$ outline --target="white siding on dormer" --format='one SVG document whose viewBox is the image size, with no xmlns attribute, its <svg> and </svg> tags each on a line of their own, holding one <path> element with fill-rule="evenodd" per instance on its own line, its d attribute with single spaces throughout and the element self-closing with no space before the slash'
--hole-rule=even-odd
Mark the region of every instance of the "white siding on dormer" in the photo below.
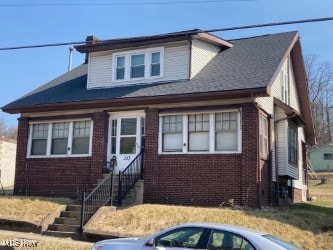
<svg viewBox="0 0 333 250">
<path fill-rule="evenodd" d="M 126 81 L 122 81 L 112 82 L 112 74 L 113 66 L 112 57 L 113 53 L 124 52 L 131 50 L 117 50 L 101 52 L 94 52 L 90 53 L 89 61 L 88 74 L 87 87 L 88 89 L 97 88 L 101 88 L 125 85 L 131 84 L 148 83 L 160 81 L 166 81 L 183 80 L 189 78 L 189 64 L 190 51 L 189 44 L 186 40 L 186 42 L 180 42 L 164 44 L 159 44 L 155 46 L 146 47 L 146 48 L 163 47 L 164 49 L 164 72 L 163 77 L 154 78 L 148 79 L 141 79 Z M 145 47 L 141 47 L 134 49 L 145 49 Z"/>
<path fill-rule="evenodd" d="M 96 88 L 104 86 L 108 86 L 111 82 L 112 76 L 111 72 L 112 70 L 112 58 L 109 53 L 101 53 L 97 52 L 95 53 L 91 53 L 89 57 L 88 73 L 87 88 Z"/>
<path fill-rule="evenodd" d="M 213 45 L 197 39 L 192 40 L 192 47 L 191 74 L 190 78 L 193 78 L 196 74 L 200 72 L 202 68 L 208 64 L 220 51 L 220 47 Z"/>
</svg>

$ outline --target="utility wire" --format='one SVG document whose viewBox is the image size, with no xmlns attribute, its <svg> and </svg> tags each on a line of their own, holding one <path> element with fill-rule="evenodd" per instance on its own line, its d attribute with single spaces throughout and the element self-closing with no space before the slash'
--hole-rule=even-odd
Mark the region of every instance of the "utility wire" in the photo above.
<svg viewBox="0 0 333 250">
<path fill-rule="evenodd" d="M 221 31 L 227 31 L 243 29 L 257 28 L 273 26 L 286 25 L 296 24 L 303 23 L 311 23 L 315 22 L 332 21 L 333 17 L 325 17 L 327 18 L 308 19 L 292 21 L 281 22 L 271 23 L 261 24 L 242 26 L 226 28 L 222 28 L 206 30 L 202 30 L 201 32 L 212 32 L 210 33 Z M 8 47 L 0 48 L 0 51 L 9 50 L 28 49 L 32 48 L 53 47 L 57 46 L 74 45 L 84 45 L 88 43 L 92 43 L 93 41 L 81 41 L 77 42 L 72 42 L 56 43 L 46 44 L 34 45 L 30 45 L 14 47 Z M 99 40 L 98 43 L 108 42 L 113 40 L 115 39 L 110 39 L 106 40 Z"/>
<path fill-rule="evenodd" d="M 0 7 L 20 7 L 39 6 L 134 6 L 155 5 L 165 5 L 186 4 L 192 4 L 213 3 L 218 3 L 230 1 L 255 1 L 253 0 L 200 0 L 198 1 L 180 1 L 158 2 L 152 2 L 130 3 L 34 3 L 12 4 L 0 4 Z"/>
</svg>

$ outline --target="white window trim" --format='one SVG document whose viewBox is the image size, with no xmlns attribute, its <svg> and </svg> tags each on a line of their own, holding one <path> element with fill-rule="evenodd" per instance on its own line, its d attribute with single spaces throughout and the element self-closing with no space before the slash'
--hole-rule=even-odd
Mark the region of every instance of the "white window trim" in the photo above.
<svg viewBox="0 0 333 250">
<path fill-rule="evenodd" d="M 139 80 L 156 79 L 163 78 L 164 74 L 164 47 L 154 47 L 156 48 L 143 49 L 127 51 L 121 52 L 113 53 L 112 58 L 112 82 L 118 83 L 131 82 L 137 81 Z M 144 54 L 145 56 L 145 70 L 144 77 L 136 78 L 131 78 L 130 76 L 131 72 L 131 57 L 132 55 L 136 55 L 138 54 Z M 155 52 L 160 52 L 160 75 L 156 76 L 151 76 L 151 55 Z M 116 58 L 120 56 L 124 56 L 125 58 L 125 75 L 124 79 L 116 79 L 116 67 L 117 69 Z"/>
<path fill-rule="evenodd" d="M 89 119 L 76 119 L 74 120 L 54 120 L 38 122 L 30 122 L 29 125 L 29 134 L 27 150 L 27 158 L 54 158 L 75 157 L 84 157 L 91 156 L 92 154 L 92 148 L 93 126 L 93 120 Z M 81 121 L 90 121 L 91 123 L 90 129 L 89 146 L 89 150 L 88 154 L 76 154 L 72 155 L 73 127 L 74 122 L 79 122 Z M 67 154 L 52 155 L 51 153 L 52 135 L 52 123 L 56 123 L 58 122 L 69 122 L 69 129 L 68 142 L 67 147 L 71 148 L 68 150 Z M 35 124 L 48 124 L 48 131 L 47 142 L 46 155 L 31 155 L 32 137 L 32 132 L 33 130 L 31 126 Z"/>
<path fill-rule="evenodd" d="M 158 154 L 168 155 L 173 154 L 233 154 L 242 152 L 242 141 L 241 118 L 241 109 L 227 109 L 223 110 L 219 110 L 201 111 L 181 112 L 159 113 L 159 125 L 158 146 Z M 237 125 L 238 129 L 237 131 L 238 139 L 238 149 L 234 151 L 215 151 L 215 113 L 220 113 L 222 112 L 237 112 L 237 117 L 238 121 Z M 209 120 L 209 151 L 188 151 L 188 114 L 202 114 L 204 113 L 210 113 Z M 163 116 L 168 116 L 171 115 L 183 115 L 183 152 L 162 152 L 162 132 Z"/>
</svg>

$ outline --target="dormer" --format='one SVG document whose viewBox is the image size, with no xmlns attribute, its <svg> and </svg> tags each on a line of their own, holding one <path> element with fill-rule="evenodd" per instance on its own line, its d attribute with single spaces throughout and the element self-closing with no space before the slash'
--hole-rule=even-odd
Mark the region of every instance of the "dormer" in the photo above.
<svg viewBox="0 0 333 250">
<path fill-rule="evenodd" d="M 205 66 L 221 51 L 232 47 L 232 44 L 220 38 L 199 30 L 184 31 L 159 35 L 107 40 L 102 41 L 93 36 L 88 36 L 85 45 L 76 46 L 76 50 L 82 53 L 86 53 L 88 68 L 87 88 L 89 89 L 110 87 L 161 82 L 181 81 L 193 78 Z"/>
</svg>

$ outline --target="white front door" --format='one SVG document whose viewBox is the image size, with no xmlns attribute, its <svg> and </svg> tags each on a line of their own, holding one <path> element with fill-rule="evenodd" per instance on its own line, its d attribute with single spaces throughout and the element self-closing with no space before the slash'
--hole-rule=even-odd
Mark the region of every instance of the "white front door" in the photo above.
<svg viewBox="0 0 333 250">
<path fill-rule="evenodd" d="M 116 158 L 115 170 L 116 172 L 124 170 L 141 151 L 142 142 L 142 138 L 144 135 L 144 112 L 122 112 L 120 113 L 110 113 L 110 125 L 109 134 L 108 161 L 114 157 Z"/>
</svg>

